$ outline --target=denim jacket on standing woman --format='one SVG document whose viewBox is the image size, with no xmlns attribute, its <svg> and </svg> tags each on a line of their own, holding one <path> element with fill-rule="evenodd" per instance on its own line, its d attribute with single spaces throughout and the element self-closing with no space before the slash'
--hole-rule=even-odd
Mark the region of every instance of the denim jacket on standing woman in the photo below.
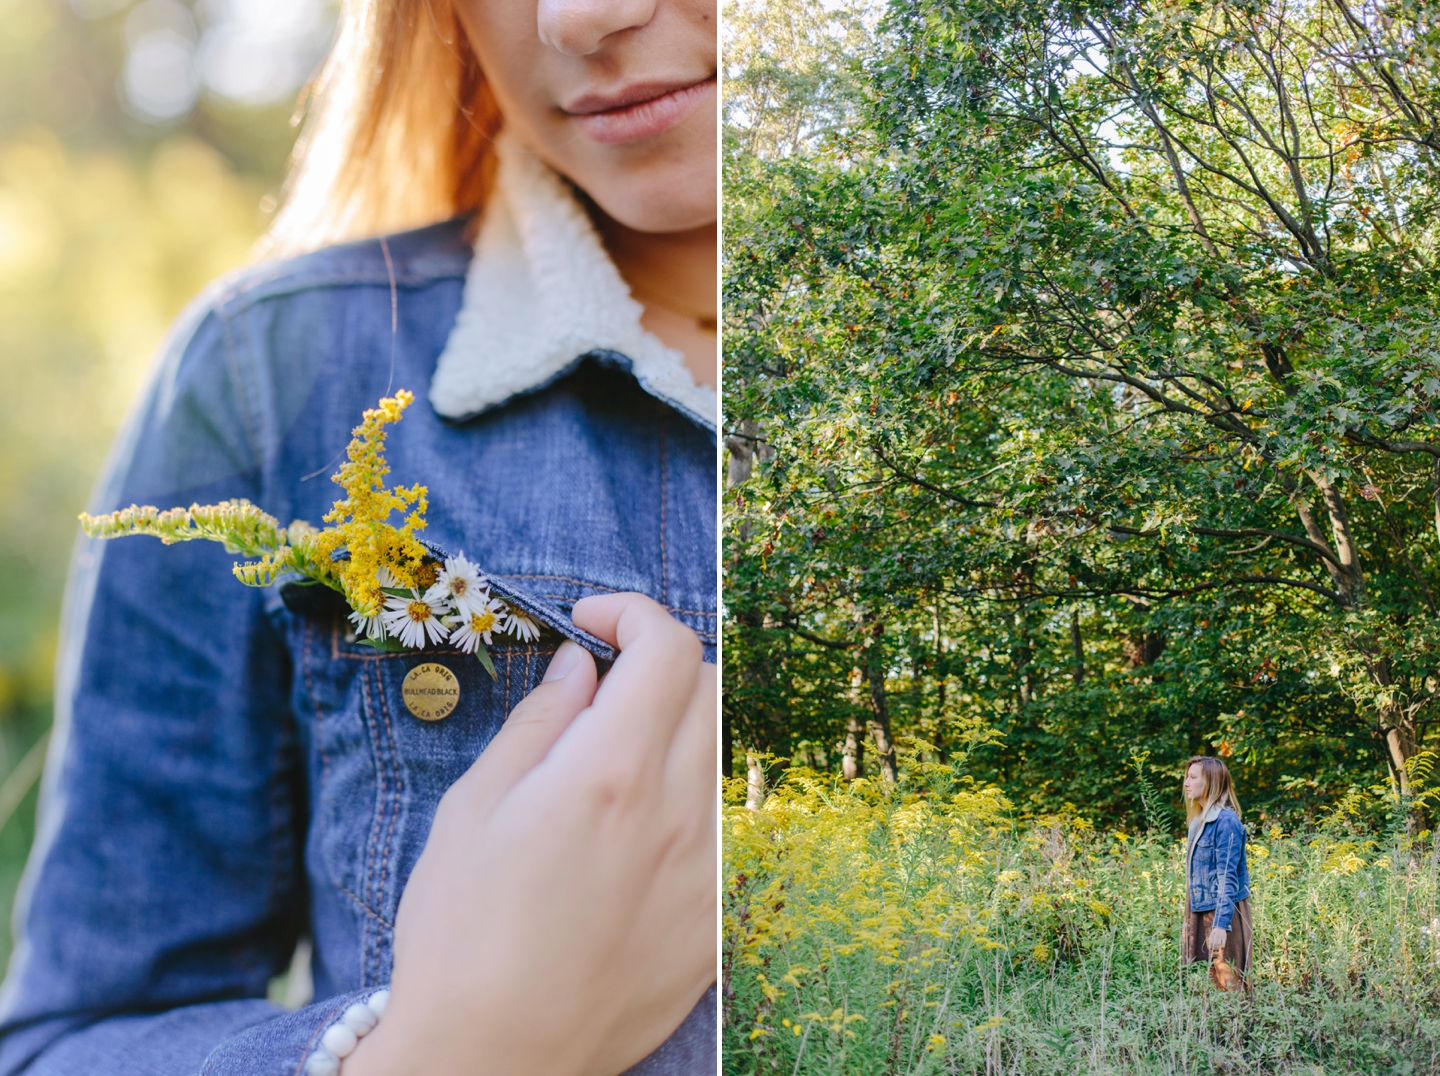
<svg viewBox="0 0 1440 1076">
<path fill-rule="evenodd" d="M 356 641 L 340 609 L 288 604 L 276 589 L 249 590 L 230 575 L 234 558 L 215 543 L 128 539 L 80 544 L 67 596 L 54 739 L 44 784 L 37 839 L 18 900 L 16 949 L 0 999 L 0 1075 L 9 1076 L 293 1076 L 304 1071 L 322 1034 L 352 1002 L 389 983 L 396 909 L 442 793 L 472 764 L 516 704 L 540 681 L 558 638 L 491 647 L 498 683 L 471 656 L 452 650 L 383 654 Z M 90 507 L 96 513 L 135 503 L 167 507 L 245 497 L 281 520 L 320 521 L 340 491 L 329 480 L 364 409 L 401 387 L 418 399 L 388 436 L 391 482 L 429 485 L 428 539 L 529 596 L 553 629 L 569 629 L 567 610 L 584 595 L 639 590 L 697 632 L 713 662 L 717 609 L 715 395 L 639 325 L 638 311 L 575 200 L 555 177 L 510 154 L 473 250 L 460 221 L 251 268 L 213 288 L 178 325 Z M 715 1071 L 714 988 L 668 1041 L 633 1071 L 651 1076 L 697 1076 Z M 422 722 L 406 710 L 400 685 L 420 661 L 442 661 L 458 676 L 460 703 L 447 719 Z M 300 937 L 313 938 L 313 1002 L 292 1012 L 266 1000 L 267 984 L 288 967 Z"/>
<path fill-rule="evenodd" d="M 1229 931 L 1235 911 L 1235 904 L 1249 897 L 1249 880 L 1245 849 L 1246 831 L 1234 809 L 1213 804 L 1201 821 L 1201 827 L 1189 850 L 1187 876 L 1190 906 L 1193 912 L 1215 911 L 1213 927 Z"/>
</svg>

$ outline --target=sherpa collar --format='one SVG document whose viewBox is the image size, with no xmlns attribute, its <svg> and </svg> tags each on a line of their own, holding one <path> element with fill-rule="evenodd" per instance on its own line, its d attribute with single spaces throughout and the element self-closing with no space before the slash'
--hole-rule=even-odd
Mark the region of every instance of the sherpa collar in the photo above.
<svg viewBox="0 0 1440 1076">
<path fill-rule="evenodd" d="M 607 253 L 588 215 L 562 179 L 513 137 L 502 133 L 497 145 L 499 164 L 495 191 L 486 206 L 464 288 L 462 305 L 430 385 L 430 401 L 438 413 L 449 418 L 469 418 L 526 392 L 541 388 L 569 371 L 586 353 L 607 352 L 624 359 L 643 388 L 713 432 L 719 415 L 715 391 L 694 381 L 680 354 L 640 326 L 641 309 Z"/>
</svg>

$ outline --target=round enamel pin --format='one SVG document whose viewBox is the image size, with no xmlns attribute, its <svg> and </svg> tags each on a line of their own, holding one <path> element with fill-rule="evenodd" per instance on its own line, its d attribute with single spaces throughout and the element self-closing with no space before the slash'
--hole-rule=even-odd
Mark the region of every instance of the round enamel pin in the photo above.
<svg viewBox="0 0 1440 1076">
<path fill-rule="evenodd" d="M 458 703 L 459 695 L 458 679 L 452 671 L 443 665 L 435 663 L 422 663 L 413 668 L 406 676 L 402 685 L 402 695 L 407 709 L 416 717 L 425 721 L 438 721 L 452 713 Z"/>
</svg>

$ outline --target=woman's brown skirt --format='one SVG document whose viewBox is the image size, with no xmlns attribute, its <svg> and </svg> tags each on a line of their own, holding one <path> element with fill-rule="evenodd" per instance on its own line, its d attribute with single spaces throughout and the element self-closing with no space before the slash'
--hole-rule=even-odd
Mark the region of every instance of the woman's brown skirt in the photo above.
<svg viewBox="0 0 1440 1076">
<path fill-rule="evenodd" d="M 1247 973 L 1251 965 L 1253 936 L 1251 914 L 1247 898 L 1236 903 L 1230 929 L 1228 930 L 1223 955 L 1225 960 L 1242 974 Z M 1206 942 L 1213 925 L 1215 911 L 1195 912 L 1190 910 L 1187 896 L 1186 912 L 1182 931 L 1181 952 L 1182 963 L 1208 962 L 1211 955 Z"/>
</svg>

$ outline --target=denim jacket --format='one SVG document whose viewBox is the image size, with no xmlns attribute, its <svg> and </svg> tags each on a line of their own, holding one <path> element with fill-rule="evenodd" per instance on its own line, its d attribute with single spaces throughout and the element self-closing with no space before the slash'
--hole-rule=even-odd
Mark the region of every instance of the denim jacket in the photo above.
<svg viewBox="0 0 1440 1076">
<path fill-rule="evenodd" d="M 1188 852 L 1187 879 L 1190 907 L 1193 912 L 1215 911 L 1213 927 L 1225 930 L 1230 929 L 1236 903 L 1249 897 L 1249 876 L 1245 850 L 1246 836 L 1244 827 L 1235 811 L 1228 807 L 1212 809 L 1205 814 L 1203 823 Z"/>
<path fill-rule="evenodd" d="M 286 603 L 279 591 L 247 589 L 230 575 L 234 557 L 208 541 L 167 546 L 143 537 L 78 545 L 64 616 L 54 741 L 43 787 L 39 830 L 16 909 L 17 946 L 0 999 L 0 1073 L 4 1076 L 295 1076 L 338 1013 L 389 981 L 396 908 L 441 796 L 494 736 L 508 713 L 540 680 L 557 641 L 491 647 L 499 682 L 459 651 L 382 653 L 356 642 L 339 610 Z M 568 608 L 586 594 L 646 592 L 697 633 L 714 661 L 717 449 L 713 424 L 637 382 L 628 356 L 604 349 L 573 357 L 563 369 L 462 421 L 443 417 L 423 400 L 459 309 L 472 252 L 460 221 L 256 267 L 218 285 L 181 320 L 90 507 L 96 513 L 135 503 L 166 507 L 244 497 L 280 519 L 320 522 L 339 492 L 329 479 L 363 410 L 394 389 L 410 388 L 418 399 L 388 436 L 391 482 L 429 486 L 428 541 L 468 557 L 543 612 L 550 628 L 568 628 Z M 669 1040 L 633 1071 L 653 1076 L 713 1073 L 715 1060 L 714 988 Z M 401 696 L 405 674 L 421 661 L 441 661 L 458 676 L 460 703 L 448 718 L 428 723 L 410 715 Z M 303 935 L 313 938 L 314 1002 L 292 1013 L 264 999 Z"/>
</svg>

